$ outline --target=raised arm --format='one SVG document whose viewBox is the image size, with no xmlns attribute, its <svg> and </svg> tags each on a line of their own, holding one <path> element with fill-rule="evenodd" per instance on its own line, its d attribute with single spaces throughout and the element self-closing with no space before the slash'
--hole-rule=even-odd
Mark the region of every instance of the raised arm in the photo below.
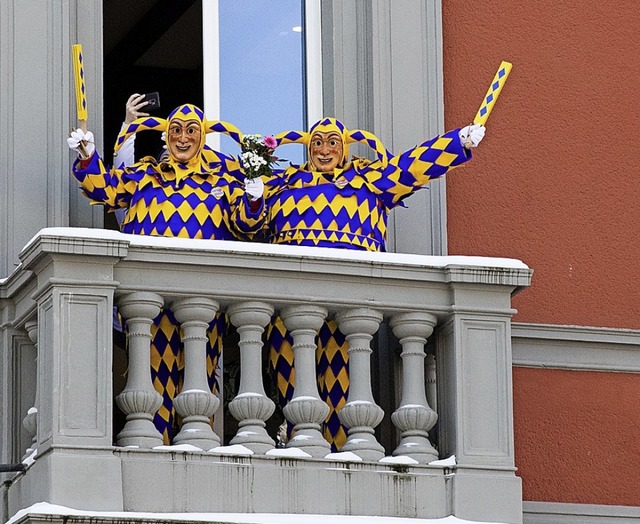
<svg viewBox="0 0 640 524">
<path fill-rule="evenodd" d="M 452 169 L 466 162 L 471 159 L 471 148 L 476 147 L 483 138 L 485 127 L 477 125 L 473 125 L 460 129 L 455 129 L 444 134 L 430 139 L 409 150 L 392 157 L 384 168 L 379 161 L 370 165 L 366 178 L 380 193 L 380 197 L 388 208 L 396 207 L 407 197 L 433 180 L 442 176 Z"/>
</svg>

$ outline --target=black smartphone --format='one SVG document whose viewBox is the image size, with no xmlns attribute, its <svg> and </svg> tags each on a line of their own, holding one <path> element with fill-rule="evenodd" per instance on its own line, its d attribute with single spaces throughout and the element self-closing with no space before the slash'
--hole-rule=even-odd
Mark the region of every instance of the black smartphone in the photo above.
<svg viewBox="0 0 640 524">
<path fill-rule="evenodd" d="M 144 111 L 152 111 L 156 110 L 160 108 L 160 98 L 158 92 L 153 92 L 145 94 L 143 101 L 145 101 L 149 103 L 141 109 Z"/>
</svg>

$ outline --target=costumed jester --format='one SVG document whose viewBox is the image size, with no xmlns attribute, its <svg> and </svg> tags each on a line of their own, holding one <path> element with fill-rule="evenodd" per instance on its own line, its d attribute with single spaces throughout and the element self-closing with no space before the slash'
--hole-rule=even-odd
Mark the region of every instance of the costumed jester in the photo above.
<svg viewBox="0 0 640 524">
<path fill-rule="evenodd" d="M 403 205 L 404 200 L 429 182 L 471 159 L 471 148 L 476 147 L 484 136 L 485 128 L 481 125 L 473 125 L 451 131 L 426 141 L 409 150 L 394 156 L 387 151 L 377 137 L 366 131 L 348 129 L 335 118 L 324 118 L 311 127 L 310 132 L 290 131 L 275 136 L 279 144 L 302 143 L 307 147 L 309 161 L 303 165 L 289 167 L 267 180 L 265 188 L 268 215 L 267 228 L 267 241 L 276 244 L 329 247 L 373 251 L 386 251 L 387 216 L 393 208 Z M 319 394 L 330 407 L 323 433 L 335 451 L 346 441 L 346 430 L 341 424 L 337 413 L 346 404 L 349 384 L 347 345 L 334 320 L 326 320 L 319 333 L 316 357 Z M 269 330 L 270 364 L 282 406 L 292 399 L 294 390 L 294 378 L 292 339 L 280 318 L 276 318 Z M 349 143 L 364 142 L 376 151 L 377 161 L 349 157 Z"/>
<path fill-rule="evenodd" d="M 123 233 L 201 239 L 236 240 L 255 234 L 261 228 L 264 216 L 263 183 L 259 178 L 245 181 L 238 160 L 214 151 L 204 144 L 208 132 L 222 132 L 242 143 L 243 136 L 236 127 L 224 122 L 206 120 L 202 110 L 190 103 L 177 107 L 166 119 L 150 117 L 136 119 L 121 130 L 115 146 L 116 153 L 129 137 L 142 130 L 154 130 L 166 133 L 165 143 L 170 157 L 162 162 L 147 158 L 130 166 L 107 168 L 95 150 L 93 134 L 77 128 L 67 140 L 69 147 L 80 154 L 73 166 L 73 174 L 80 183 L 82 191 L 94 204 L 102 204 L 110 211 L 122 208 L 127 209 L 121 227 Z M 163 404 L 154 417 L 154 424 L 163 436 L 165 444 L 170 444 L 176 428 L 173 400 L 180 391 L 184 361 L 179 325 L 171 311 L 165 307 L 153 322 L 151 346 L 151 371 L 154 387 L 163 396 Z M 215 372 L 228 322 L 225 315 L 218 313 L 209 325 L 207 349 L 207 373 L 212 393 L 217 389 Z"/>
</svg>

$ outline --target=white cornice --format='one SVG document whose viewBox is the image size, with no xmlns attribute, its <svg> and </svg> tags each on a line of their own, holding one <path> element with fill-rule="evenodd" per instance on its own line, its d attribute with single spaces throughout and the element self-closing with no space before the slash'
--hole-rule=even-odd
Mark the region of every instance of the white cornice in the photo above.
<svg viewBox="0 0 640 524">
<path fill-rule="evenodd" d="M 595 371 L 640 372 L 640 330 L 593 327 L 512 323 L 513 366 Z"/>
</svg>

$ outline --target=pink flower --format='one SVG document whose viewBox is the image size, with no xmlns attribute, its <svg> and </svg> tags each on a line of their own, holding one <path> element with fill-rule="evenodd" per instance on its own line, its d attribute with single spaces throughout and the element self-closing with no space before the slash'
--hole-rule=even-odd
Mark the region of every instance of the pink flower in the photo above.
<svg viewBox="0 0 640 524">
<path fill-rule="evenodd" d="M 275 149 L 277 147 L 277 143 L 276 139 L 272 136 L 268 135 L 264 137 L 263 141 L 264 145 L 271 149 Z"/>
</svg>

